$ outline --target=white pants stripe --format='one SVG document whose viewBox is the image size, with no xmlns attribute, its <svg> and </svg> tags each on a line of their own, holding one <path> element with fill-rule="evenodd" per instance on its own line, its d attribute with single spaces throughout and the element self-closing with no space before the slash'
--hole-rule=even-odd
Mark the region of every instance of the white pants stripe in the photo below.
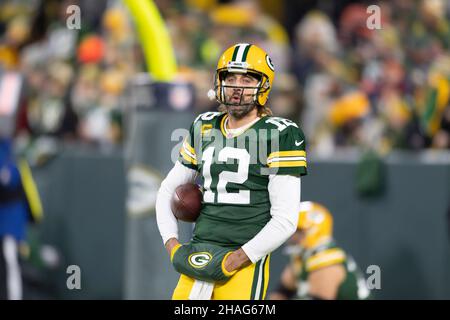
<svg viewBox="0 0 450 320">
<path fill-rule="evenodd" d="M 8 300 L 22 300 L 22 282 L 20 268 L 18 258 L 18 247 L 17 243 L 14 238 L 10 236 L 7 236 L 3 238 L 2 246 L 5 264 L 6 264 L 6 282 L 7 296 Z"/>
</svg>

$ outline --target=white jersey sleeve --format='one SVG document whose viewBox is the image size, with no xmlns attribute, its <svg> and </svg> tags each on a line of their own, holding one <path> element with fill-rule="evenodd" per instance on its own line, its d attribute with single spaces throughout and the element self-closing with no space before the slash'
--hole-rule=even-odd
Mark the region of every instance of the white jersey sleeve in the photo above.
<svg viewBox="0 0 450 320">
<path fill-rule="evenodd" d="M 242 248 L 251 261 L 254 263 L 280 246 L 296 231 L 298 219 L 299 207 L 300 203 L 301 185 L 300 177 L 289 175 L 271 175 L 269 178 L 268 190 L 271 204 L 271 208 L 270 212 L 272 217 L 260 232 L 255 235 L 252 239 L 242 246 Z"/>
</svg>

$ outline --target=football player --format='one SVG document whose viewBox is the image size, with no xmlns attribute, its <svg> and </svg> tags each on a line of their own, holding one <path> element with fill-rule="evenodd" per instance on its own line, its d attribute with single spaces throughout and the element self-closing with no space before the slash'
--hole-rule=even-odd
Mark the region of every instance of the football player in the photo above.
<svg viewBox="0 0 450 320">
<path fill-rule="evenodd" d="M 179 159 L 162 183 L 157 196 L 156 209 L 158 226 L 165 246 L 177 271 L 181 273 L 178 284 L 173 293 L 173 299 L 264 299 L 268 285 L 270 253 L 286 241 L 296 230 L 300 197 L 300 177 L 307 173 L 307 169 L 304 134 L 297 124 L 287 119 L 272 116 L 267 102 L 273 83 L 275 72 L 271 59 L 265 51 L 253 44 L 241 43 L 229 48 L 220 56 L 215 74 L 214 95 L 220 105 L 219 111 L 200 114 L 191 125 L 189 134 L 182 144 Z M 178 240 L 177 221 L 170 209 L 170 200 L 177 186 L 195 180 L 198 175 L 203 179 L 203 197 L 201 213 L 195 224 L 192 241 L 188 244 L 181 245 Z"/>
<path fill-rule="evenodd" d="M 355 300 L 368 299 L 370 295 L 365 279 L 352 258 L 344 250 L 337 246 L 332 236 L 333 218 L 329 211 L 323 206 L 314 202 L 301 202 L 298 224 L 296 233 L 288 240 L 291 245 L 287 247 L 291 257 L 291 261 L 285 268 L 281 276 L 279 288 L 274 292 L 270 294 L 270 299 L 311 299 L 334 300 Z"/>
</svg>

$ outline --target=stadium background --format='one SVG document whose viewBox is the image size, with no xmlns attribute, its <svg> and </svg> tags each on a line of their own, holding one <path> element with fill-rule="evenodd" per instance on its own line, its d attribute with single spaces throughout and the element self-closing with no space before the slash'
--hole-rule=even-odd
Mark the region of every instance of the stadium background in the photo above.
<svg viewBox="0 0 450 320">
<path fill-rule="evenodd" d="M 168 299 L 178 277 L 169 262 L 157 230 L 154 213 L 155 194 L 161 180 L 173 164 L 171 160 L 184 131 L 198 113 L 215 109 L 217 104 L 207 99 L 217 58 L 222 50 L 237 42 L 254 42 L 271 54 L 277 73 L 269 104 L 275 114 L 294 120 L 304 129 L 308 141 L 309 175 L 303 179 L 302 199 L 323 203 L 334 213 L 336 240 L 353 256 L 364 272 L 369 265 L 379 265 L 381 272 L 381 289 L 373 291 L 376 299 L 450 299 L 450 23 L 450 2 L 443 0 L 352 1 L 221 1 L 205 0 L 153 1 L 16 1 L 0 1 L 0 134 L 14 133 L 15 150 L 30 162 L 43 201 L 45 218 L 41 224 L 28 227 L 29 255 L 24 258 L 25 298 L 86 299 Z M 277 285 L 279 273 L 287 259 L 280 249 L 273 254 L 270 289 Z M 81 290 L 67 290 L 68 265 L 81 266 Z M 367 26 L 369 5 L 378 5 L 381 11 L 381 29 L 370 30 Z M 80 29 L 68 27 L 75 11 L 66 10 L 71 4 L 80 7 Z M 191 225 L 182 224 L 183 238 L 188 240 Z M 154 14 L 151 20 L 136 16 L 136 12 Z M 157 33 L 149 30 L 161 26 Z M 164 24 L 158 24 L 159 13 Z"/>
</svg>

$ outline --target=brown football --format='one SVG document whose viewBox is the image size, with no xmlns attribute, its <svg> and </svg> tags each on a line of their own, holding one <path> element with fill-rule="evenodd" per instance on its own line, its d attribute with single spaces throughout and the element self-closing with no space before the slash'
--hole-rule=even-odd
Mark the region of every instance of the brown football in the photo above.
<svg viewBox="0 0 450 320">
<path fill-rule="evenodd" d="M 171 208 L 173 213 L 177 219 L 187 222 L 195 222 L 197 219 L 200 213 L 202 205 L 202 193 L 198 185 L 191 183 L 187 183 L 177 187 L 172 198 L 171 204 Z"/>
</svg>

